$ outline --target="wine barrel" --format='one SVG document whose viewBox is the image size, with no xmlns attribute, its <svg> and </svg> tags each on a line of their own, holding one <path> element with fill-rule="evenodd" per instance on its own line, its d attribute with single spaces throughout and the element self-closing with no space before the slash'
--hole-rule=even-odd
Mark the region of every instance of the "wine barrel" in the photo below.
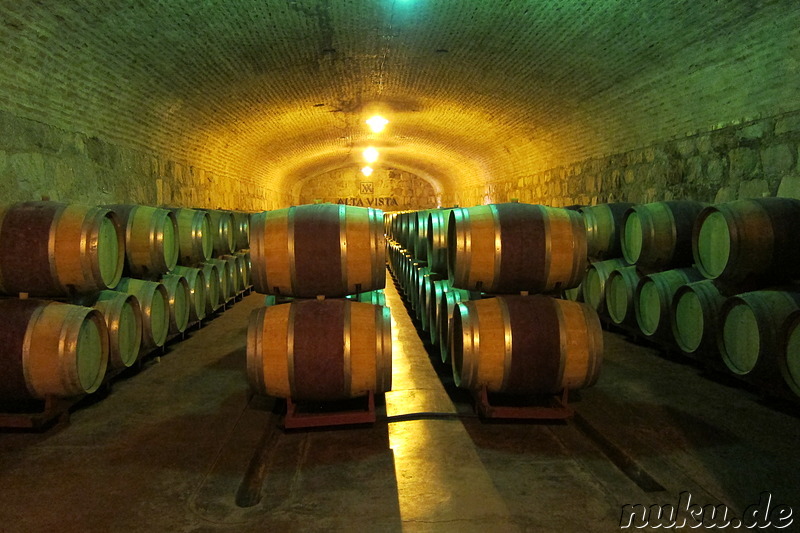
<svg viewBox="0 0 800 533">
<path fill-rule="evenodd" d="M 576 287 L 568 289 L 562 290 L 562 298 L 566 300 L 578 302 L 584 302 L 583 282 Z"/>
<path fill-rule="evenodd" d="M 778 354 L 782 353 L 782 329 L 790 314 L 800 309 L 800 294 L 792 292 L 776 290 L 761 290 L 739 294 L 727 299 L 721 308 L 720 319 L 722 326 L 718 338 L 719 348 L 723 361 L 731 372 L 764 383 L 777 383 L 782 382 L 779 369 Z"/>
<path fill-rule="evenodd" d="M 109 340 L 107 328 L 102 315 L 98 310 L 76 305 L 30 299 L 2 299 L 0 303 L 0 314 L 4 324 L 0 331 L 0 368 L 2 375 L 0 382 L 0 398 L 6 400 L 44 399 L 48 397 L 72 397 L 94 392 L 101 384 L 105 376 L 109 353 Z"/>
<path fill-rule="evenodd" d="M 115 205 L 105 206 L 119 215 L 125 238 L 127 276 L 143 279 L 156 279 L 176 266 L 179 252 L 177 221 L 174 213 L 166 209 L 137 205 Z"/>
<path fill-rule="evenodd" d="M 359 302 L 368 303 L 375 305 L 381 306 L 385 306 L 386 304 L 385 292 L 382 289 L 380 290 L 365 292 L 353 295 L 346 296 L 346 300 L 347 299 Z"/>
<path fill-rule="evenodd" d="M 405 237 L 405 248 L 411 253 L 413 258 L 416 258 L 416 239 L 418 219 L 416 210 L 407 214 L 407 221 L 404 229 Z"/>
<path fill-rule="evenodd" d="M 241 258 L 241 262 L 243 270 L 243 279 L 244 289 L 248 289 L 252 286 L 251 271 L 251 262 L 250 255 L 249 251 L 240 251 L 233 254 Z"/>
<path fill-rule="evenodd" d="M 724 280 L 735 283 L 759 282 L 774 284 L 800 277 L 800 248 L 796 243 L 800 221 L 800 200 L 787 198 L 762 198 L 750 200 L 740 200 L 707 207 L 699 214 L 694 228 L 693 253 L 697 267 L 707 278 Z"/>
<path fill-rule="evenodd" d="M 586 248 L 585 231 L 580 214 L 574 211 L 520 203 L 507 203 L 452 210 L 448 224 L 448 274 L 454 286 L 464 289 L 495 293 L 543 292 L 560 290 L 577 286 L 581 282 L 586 266 Z"/>
<path fill-rule="evenodd" d="M 440 354 L 443 362 L 448 362 L 450 353 L 449 347 L 450 343 L 450 328 L 454 312 L 458 304 L 473 298 L 480 299 L 480 293 L 475 294 L 465 290 L 452 287 L 443 294 L 441 301 L 440 307 L 437 317 L 438 322 Z"/>
<path fill-rule="evenodd" d="M 646 267 L 664 269 L 688 266 L 692 265 L 692 233 L 695 220 L 706 204 L 699 202 L 684 200 L 680 201 L 668 201 L 637 205 L 627 210 L 623 218 L 621 244 L 623 256 L 628 263 Z"/>
<path fill-rule="evenodd" d="M 635 290 L 640 280 L 640 275 L 634 266 L 627 267 L 618 267 L 610 272 L 605 284 L 605 301 L 609 317 L 613 323 L 617 325 L 636 326 L 634 302 Z"/>
<path fill-rule="evenodd" d="M 413 309 L 415 305 L 415 296 L 411 288 L 413 285 L 414 280 L 418 275 L 420 269 L 425 268 L 425 263 L 417 260 L 411 259 L 411 254 L 408 254 L 409 259 L 408 259 L 402 276 L 401 277 L 400 283 L 407 300 Z"/>
<path fill-rule="evenodd" d="M 408 236 L 410 221 L 410 212 L 403 212 L 398 215 L 395 224 L 395 238 L 403 249 L 408 249 Z"/>
<path fill-rule="evenodd" d="M 800 311 L 795 311 L 788 318 L 785 325 L 782 329 L 781 344 L 781 350 L 779 353 L 779 369 L 788 388 L 796 396 L 800 396 Z"/>
<path fill-rule="evenodd" d="M 726 297 L 722 295 L 716 283 L 710 279 L 689 283 L 678 288 L 670 305 L 673 336 L 676 344 L 685 354 L 698 354 L 716 352 L 720 312 Z"/>
<path fill-rule="evenodd" d="M 439 312 L 443 296 L 448 290 L 452 290 L 452 285 L 448 279 L 433 280 L 430 286 L 427 303 L 428 307 L 428 317 L 430 340 L 431 344 L 435 345 L 439 345 Z"/>
<path fill-rule="evenodd" d="M 220 304 L 224 304 L 235 295 L 235 282 L 233 269 L 229 261 L 221 259 L 209 259 L 205 264 L 212 264 L 217 267 L 219 274 L 220 288 L 219 292 Z"/>
<path fill-rule="evenodd" d="M 635 290 L 634 299 L 634 310 L 639 329 L 646 337 L 661 338 L 666 338 L 671 331 L 671 326 L 669 310 L 675 293 L 680 287 L 689 283 L 702 280 L 703 276 L 695 268 L 682 268 L 669 270 L 644 276 L 639 282 Z"/>
<path fill-rule="evenodd" d="M 606 315 L 607 311 L 605 298 L 606 284 L 608 277 L 613 270 L 628 266 L 624 260 L 619 258 L 615 258 L 602 261 L 591 262 L 588 267 L 583 283 L 583 297 L 585 302 L 601 315 Z"/>
<path fill-rule="evenodd" d="M 257 214 L 251 221 L 251 245 L 252 279 L 255 290 L 262 293 L 307 298 L 323 295 L 329 297 L 342 297 L 349 294 L 385 288 L 385 239 L 382 226 L 382 212 L 376 209 L 327 204 L 299 206 Z"/>
<path fill-rule="evenodd" d="M 437 209 L 430 211 L 427 224 L 427 237 L 426 239 L 428 264 L 432 271 L 436 272 L 444 276 L 448 276 L 447 257 L 448 250 L 447 243 L 447 226 L 450 214 L 454 209 Z"/>
<path fill-rule="evenodd" d="M 434 290 L 433 283 L 442 278 L 440 274 L 428 271 L 419 278 L 418 304 L 417 309 L 417 317 L 420 321 L 423 332 L 430 332 L 430 325 L 431 315 L 429 311 L 431 294 Z"/>
<path fill-rule="evenodd" d="M 239 255 L 233 254 L 231 255 L 223 255 L 218 258 L 226 261 L 230 264 L 231 270 L 232 291 L 234 295 L 244 290 L 245 286 L 245 278 L 246 274 L 244 262 L 244 258 Z"/>
<path fill-rule="evenodd" d="M 197 268 L 177 266 L 173 269 L 172 273 L 185 277 L 189 286 L 192 304 L 190 307 L 189 322 L 195 322 L 204 319 L 207 313 L 207 297 L 206 293 L 207 287 L 207 283 L 204 272 Z"/>
<path fill-rule="evenodd" d="M 450 348 L 454 378 L 457 385 L 466 389 L 519 394 L 554 394 L 566 389 L 572 390 L 589 387 L 595 383 L 599 375 L 603 351 L 602 329 L 596 312 L 588 305 L 539 295 L 525 296 L 504 296 L 460 303 L 454 312 L 450 331 L 451 341 Z"/>
<path fill-rule="evenodd" d="M 212 241 L 213 256 L 216 257 L 223 255 L 232 253 L 235 247 L 234 236 L 234 222 L 232 214 L 228 211 L 216 210 L 205 210 L 209 216 Z"/>
<path fill-rule="evenodd" d="M 109 346 L 108 369 L 119 370 L 130 367 L 137 361 L 142 340 L 142 312 L 137 298 L 133 295 L 112 290 L 105 290 L 90 295 L 86 295 L 78 299 L 77 303 L 84 306 L 93 307 L 102 313 L 107 328 L 109 339 Z"/>
<path fill-rule="evenodd" d="M 384 212 L 383 223 L 384 221 L 384 233 L 388 239 L 394 239 L 393 228 L 393 221 L 396 216 L 396 213 L 388 213 Z"/>
<path fill-rule="evenodd" d="M 427 252 L 428 248 L 427 239 L 429 216 L 432 210 L 421 210 L 416 213 L 415 233 L 414 233 L 412 241 L 412 250 L 416 258 L 427 262 L 428 260 Z"/>
<path fill-rule="evenodd" d="M 128 278 L 122 278 L 115 290 L 125 293 L 132 294 L 138 299 L 141 308 L 143 332 L 140 353 L 164 345 L 169 331 L 170 323 L 169 298 L 168 292 L 162 283 Z"/>
<path fill-rule="evenodd" d="M 430 273 L 430 269 L 426 266 L 424 262 L 418 262 L 413 270 L 408 284 L 407 293 L 409 296 L 409 300 L 414 311 L 414 316 L 419 320 L 420 292 L 420 286 L 424 277 Z"/>
<path fill-rule="evenodd" d="M 233 220 L 233 231 L 234 249 L 238 250 L 249 249 L 250 234 L 250 213 L 235 211 L 232 212 Z"/>
<path fill-rule="evenodd" d="M 579 210 L 583 216 L 584 225 L 586 229 L 587 251 L 587 257 L 599 261 L 606 259 L 622 257 L 621 238 L 621 228 L 624 216 L 627 210 L 635 205 L 632 203 L 621 202 L 582 207 Z"/>
<path fill-rule="evenodd" d="M 117 214 L 106 208 L 51 202 L 24 202 L 0 207 L 0 293 L 14 295 L 22 292 L 35 296 L 63 296 L 98 291 L 114 287 L 121 277 L 125 258 L 124 235 Z"/>
<path fill-rule="evenodd" d="M 177 209 L 171 209 L 175 215 L 177 221 L 179 248 L 179 258 L 178 263 L 183 266 L 195 267 L 212 257 L 213 247 L 213 238 L 210 217 L 206 211 L 183 208 Z"/>
<path fill-rule="evenodd" d="M 167 291 L 168 296 L 169 318 L 169 335 L 173 335 L 184 332 L 188 326 L 191 309 L 193 304 L 192 300 L 191 291 L 188 281 L 183 275 L 174 273 L 165 275 L 161 281 Z"/>
<path fill-rule="evenodd" d="M 391 390 L 392 373 L 391 322 L 389 308 L 347 300 L 326 299 L 293 301 L 287 304 L 258 308 L 250 316 L 247 341 L 247 376 L 252 389 L 257 393 L 303 401 L 324 401 L 339 400 L 361 396 L 370 391 L 380 394 Z M 277 343 L 275 339 L 288 339 Z"/>
<path fill-rule="evenodd" d="M 222 277 L 218 267 L 212 263 L 203 263 L 201 267 L 202 272 L 206 281 L 206 304 L 205 308 L 207 316 L 211 314 L 221 307 L 225 300 L 222 289 Z"/>
</svg>

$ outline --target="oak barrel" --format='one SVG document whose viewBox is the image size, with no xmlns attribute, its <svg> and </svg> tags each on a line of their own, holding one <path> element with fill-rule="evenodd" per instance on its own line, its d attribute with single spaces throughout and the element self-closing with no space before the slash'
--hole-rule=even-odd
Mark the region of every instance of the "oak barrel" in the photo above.
<svg viewBox="0 0 800 533">
<path fill-rule="evenodd" d="M 115 370 L 131 367 L 136 361 L 138 357 L 142 340 L 143 324 L 141 308 L 137 298 L 133 295 L 113 290 L 106 290 L 93 294 L 80 299 L 80 305 L 93 307 L 102 313 L 107 327 L 109 339 L 109 349 L 108 368 Z"/>
<path fill-rule="evenodd" d="M 127 275 L 142 279 L 156 279 L 176 266 L 179 252 L 177 221 L 174 213 L 166 209 L 139 205 L 117 205 L 106 206 L 120 216 L 121 226 L 124 230 L 125 240 Z"/>
<path fill-rule="evenodd" d="M 694 223 L 705 204 L 696 201 L 682 200 L 659 202 L 636 205 L 626 212 L 623 220 L 621 241 L 623 256 L 628 263 L 646 267 L 664 269 L 692 266 L 692 235 Z"/>
<path fill-rule="evenodd" d="M 539 295 L 525 296 L 503 296 L 460 303 L 453 314 L 450 349 L 455 382 L 458 386 L 473 390 L 485 388 L 489 392 L 498 392 L 522 394 L 554 394 L 566 389 L 572 390 L 589 387 L 595 383 L 599 375 L 603 351 L 602 329 L 596 312 L 588 305 Z"/>
<path fill-rule="evenodd" d="M 235 211 L 232 212 L 233 222 L 234 250 L 241 250 L 249 248 L 250 232 L 250 213 Z"/>
<path fill-rule="evenodd" d="M 437 315 L 437 326 L 439 339 L 440 353 L 443 362 L 448 362 L 450 354 L 449 348 L 450 342 L 450 327 L 452 323 L 452 317 L 459 303 L 469 300 L 473 298 L 480 299 L 480 293 L 475 293 L 454 287 L 450 287 L 441 297 L 440 306 Z"/>
<path fill-rule="evenodd" d="M 102 315 L 98 310 L 82 306 L 31 299 L 2 299 L 0 303 L 0 313 L 3 323 L 0 334 L 0 398 L 10 400 L 43 399 L 50 396 L 61 397 L 72 397 L 94 392 L 101 385 L 106 372 L 109 350 L 109 340 L 107 328 Z"/>
<path fill-rule="evenodd" d="M 250 251 L 239 251 L 233 254 L 241 258 L 241 262 L 243 269 L 243 278 L 244 288 L 248 289 L 252 286 L 251 271 L 251 266 Z"/>
<path fill-rule="evenodd" d="M 131 278 L 122 278 L 115 290 L 137 296 L 142 312 L 143 338 L 140 353 L 153 348 L 163 346 L 166 340 L 169 331 L 170 323 L 169 296 L 167 291 L 162 283 Z"/>
<path fill-rule="evenodd" d="M 251 275 L 255 290 L 262 293 L 305 298 L 320 296 L 335 297 L 385 288 L 385 263 L 386 249 L 381 210 L 330 204 L 299 206 L 256 214 L 251 218 Z"/>
<path fill-rule="evenodd" d="M 216 266 L 219 274 L 219 292 L 220 304 L 224 304 L 235 295 L 235 281 L 233 268 L 230 261 L 218 258 L 214 258 L 209 260 L 204 264 L 212 264 Z"/>
<path fill-rule="evenodd" d="M 494 293 L 544 292 L 561 290 L 577 286 L 581 282 L 586 266 L 586 238 L 581 215 L 574 211 L 513 202 L 452 210 L 448 224 L 448 273 L 453 285 L 463 289 Z"/>
<path fill-rule="evenodd" d="M 416 221 L 415 226 L 416 230 L 414 235 L 412 244 L 415 257 L 421 260 L 428 262 L 429 260 L 427 253 L 428 249 L 428 231 L 429 215 L 434 210 L 423 210 L 416 212 Z"/>
<path fill-rule="evenodd" d="M 433 280 L 427 293 L 428 318 L 429 326 L 430 342 L 434 345 L 439 344 L 439 312 L 443 296 L 448 290 L 452 290 L 452 285 L 448 279 Z"/>
<path fill-rule="evenodd" d="M 449 221 L 449 217 L 453 209 L 441 209 L 431 210 L 428 217 L 426 242 L 427 244 L 427 258 L 428 264 L 432 271 L 436 272 L 444 276 L 448 276 L 447 257 L 448 250 L 447 243 L 447 225 Z"/>
<path fill-rule="evenodd" d="M 722 306 L 726 299 L 720 291 L 716 282 L 711 279 L 689 283 L 678 288 L 670 305 L 673 337 L 678 347 L 686 354 L 696 354 L 717 352 L 717 337 L 720 324 L 720 314 Z"/>
<path fill-rule="evenodd" d="M 206 314 L 209 315 L 218 309 L 225 301 L 222 290 L 222 277 L 218 267 L 212 263 L 205 263 L 201 265 L 201 270 L 206 282 Z"/>
<path fill-rule="evenodd" d="M 583 300 L 600 314 L 603 315 L 607 314 L 605 295 L 606 289 L 606 282 L 611 272 L 616 269 L 628 266 L 624 259 L 617 258 L 601 261 L 591 262 L 588 267 L 583 283 Z"/>
<path fill-rule="evenodd" d="M 213 249 L 213 236 L 209 214 L 205 211 L 185 208 L 170 209 L 175 213 L 177 222 L 179 247 L 179 265 L 195 267 L 212 257 Z"/>
<path fill-rule="evenodd" d="M 796 245 L 800 226 L 800 200 L 787 198 L 761 198 L 749 200 L 740 200 L 706 207 L 699 215 L 694 228 L 693 249 L 694 259 L 698 269 L 708 278 L 724 280 L 737 283 L 762 281 L 772 285 L 800 277 L 800 246 Z"/>
<path fill-rule="evenodd" d="M 660 337 L 672 339 L 669 309 L 676 291 L 682 286 L 688 283 L 702 280 L 703 276 L 695 268 L 682 268 L 669 270 L 647 275 L 641 278 L 636 288 L 634 298 L 634 309 L 639 329 L 646 337 Z"/>
<path fill-rule="evenodd" d="M 601 260 L 622 257 L 621 239 L 623 218 L 627 210 L 634 206 L 634 203 L 621 202 L 588 206 L 580 208 L 586 230 L 587 254 L 590 259 Z"/>
<path fill-rule="evenodd" d="M 795 311 L 788 317 L 782 330 L 780 351 L 779 354 L 779 369 L 788 388 L 796 396 L 800 396 L 800 311 Z"/>
<path fill-rule="evenodd" d="M 627 267 L 618 267 L 610 272 L 605 283 L 605 301 L 609 317 L 614 324 L 636 327 L 634 296 L 636 288 L 641 278 L 635 266 Z"/>
<path fill-rule="evenodd" d="M 720 315 L 721 326 L 718 336 L 718 343 L 721 356 L 728 369 L 735 374 L 749 377 L 755 380 L 770 383 L 774 383 L 780 381 L 778 357 L 782 350 L 782 329 L 790 314 L 800 309 L 800 294 L 781 290 L 761 290 L 739 294 L 728 299 L 723 303 Z"/>
<path fill-rule="evenodd" d="M 161 282 L 167 291 L 168 297 L 169 319 L 169 334 L 173 335 L 184 332 L 189 324 L 189 320 L 193 303 L 192 301 L 191 290 L 188 281 L 182 274 L 172 273 L 164 276 L 161 280 Z"/>
<path fill-rule="evenodd" d="M 443 278 L 440 274 L 433 272 L 429 271 L 421 276 L 418 281 L 418 294 L 417 317 L 420 321 L 423 331 L 429 332 L 431 327 L 430 299 L 434 290 L 434 283 Z"/>
<path fill-rule="evenodd" d="M 0 207 L 0 293 L 7 294 L 27 293 L 33 296 L 67 296 L 112 288 L 118 283 L 123 271 L 125 255 L 124 234 L 117 215 L 111 210 L 99 207 L 43 201 L 19 203 Z"/>
<path fill-rule="evenodd" d="M 583 282 L 576 287 L 568 289 L 562 290 L 562 298 L 567 300 L 579 302 L 584 302 L 584 291 Z"/>
<path fill-rule="evenodd" d="M 353 295 L 349 295 L 345 298 L 359 302 L 368 303 L 375 305 L 381 306 L 385 306 L 386 302 L 385 293 L 383 289 L 380 290 L 372 291 L 357 294 Z"/>
<path fill-rule="evenodd" d="M 202 320 L 207 314 L 206 304 L 207 296 L 206 294 L 207 286 L 205 275 L 201 269 L 190 267 L 176 266 L 171 272 L 185 277 L 189 286 L 192 304 L 190 307 L 190 313 L 189 318 L 191 322 Z"/>
<path fill-rule="evenodd" d="M 247 343 L 247 376 L 252 389 L 257 393 L 303 401 L 334 401 L 361 396 L 371 391 L 379 395 L 391 389 L 392 365 L 391 323 L 389 309 L 385 307 L 342 299 L 302 300 L 257 309 L 250 315 Z"/>
<path fill-rule="evenodd" d="M 235 247 L 234 234 L 234 221 L 232 213 L 226 211 L 209 209 L 205 211 L 209 214 L 210 227 L 212 235 L 212 242 L 213 256 L 219 256 L 232 253 Z"/>
<path fill-rule="evenodd" d="M 241 255 L 235 254 L 227 254 L 219 257 L 219 258 L 228 262 L 231 269 L 231 273 L 232 291 L 234 295 L 244 290 L 246 273 L 244 259 Z"/>
</svg>

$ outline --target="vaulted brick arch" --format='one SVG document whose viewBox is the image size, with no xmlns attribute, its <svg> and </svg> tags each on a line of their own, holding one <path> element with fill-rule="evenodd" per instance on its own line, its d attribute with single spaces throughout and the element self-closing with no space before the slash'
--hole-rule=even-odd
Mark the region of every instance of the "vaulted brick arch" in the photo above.
<svg viewBox="0 0 800 533">
<path fill-rule="evenodd" d="M 440 185 L 445 204 L 519 199 L 559 204 L 665 197 L 715 198 L 727 186 L 774 194 L 780 180 L 796 171 L 797 129 L 793 118 L 800 109 L 799 9 L 793 0 L 754 2 L 656 2 L 641 0 L 618 2 L 521 2 L 390 0 L 270 0 L 137 2 L 76 0 L 68 2 L 21 0 L 0 5 L 0 127 L 0 192 L 14 200 L 45 194 L 67 200 L 163 203 L 257 210 L 290 205 L 295 182 L 357 161 L 360 148 L 372 144 L 382 150 L 381 165 L 412 170 Z M 373 136 L 363 121 L 376 110 L 392 121 L 384 134 Z M 776 162 L 771 154 L 789 152 Z"/>
</svg>

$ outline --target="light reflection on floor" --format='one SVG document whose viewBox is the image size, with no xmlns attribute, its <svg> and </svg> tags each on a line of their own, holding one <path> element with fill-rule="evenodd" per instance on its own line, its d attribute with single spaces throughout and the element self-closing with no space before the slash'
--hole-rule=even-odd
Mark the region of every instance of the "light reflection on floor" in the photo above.
<svg viewBox="0 0 800 533">
<path fill-rule="evenodd" d="M 401 517 L 405 530 L 419 530 L 419 523 L 451 522 L 448 527 L 464 531 L 515 531 L 508 509 L 499 495 L 475 450 L 473 442 L 459 419 L 432 420 L 416 419 L 396 421 L 389 424 L 389 440 L 393 452 Z M 393 390 L 386 394 L 386 410 L 389 417 L 419 413 L 456 413 L 456 409 L 435 372 L 422 342 L 390 278 L 387 280 L 386 297 L 392 313 L 393 371 Z"/>
</svg>

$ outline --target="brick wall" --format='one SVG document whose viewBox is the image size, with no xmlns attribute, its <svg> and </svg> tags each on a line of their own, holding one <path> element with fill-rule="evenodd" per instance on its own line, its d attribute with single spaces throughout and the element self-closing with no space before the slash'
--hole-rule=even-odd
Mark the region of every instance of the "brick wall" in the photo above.
<svg viewBox="0 0 800 533">
<path fill-rule="evenodd" d="M 320 202 L 341 203 L 366 207 L 375 207 L 385 211 L 430 209 L 439 206 L 441 195 L 437 194 L 430 182 L 412 173 L 396 169 L 377 168 L 369 177 L 363 175 L 359 167 L 353 167 L 328 172 L 316 177 L 305 180 L 300 186 L 297 200 L 299 204 Z"/>
<path fill-rule="evenodd" d="M 722 202 L 737 199 L 780 195 L 800 198 L 800 113 L 796 112 L 726 127 L 600 158 L 592 158 L 514 179 L 497 181 L 445 197 L 444 202 L 465 205 L 509 201 L 514 198 L 527 202 L 559 206 L 592 204 L 617 201 L 646 202 L 676 199 L 694 199 L 707 202 Z"/>
<path fill-rule="evenodd" d="M 167 206 L 236 209 L 254 211 L 279 207 L 291 201 L 289 196 L 256 187 L 252 182 L 234 179 L 225 173 L 217 173 L 147 151 L 123 147 L 80 133 L 67 131 L 0 111 L 0 198 L 5 202 L 36 200 L 46 196 L 53 200 L 93 204 L 130 203 Z"/>
</svg>

